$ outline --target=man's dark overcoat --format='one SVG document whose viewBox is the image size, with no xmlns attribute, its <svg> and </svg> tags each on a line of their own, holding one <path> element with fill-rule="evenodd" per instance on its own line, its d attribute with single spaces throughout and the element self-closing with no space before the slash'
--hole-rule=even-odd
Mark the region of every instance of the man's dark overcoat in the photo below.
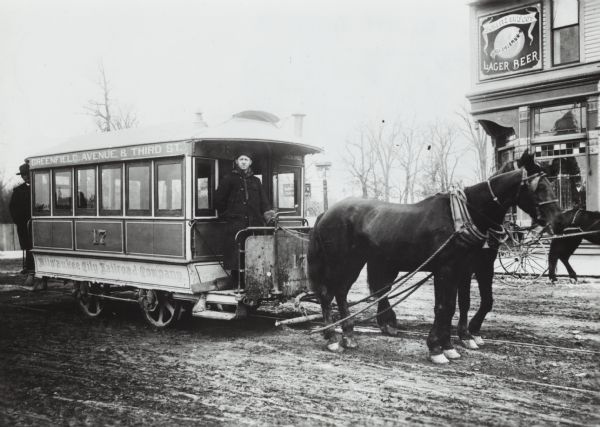
<svg viewBox="0 0 600 427">
<path fill-rule="evenodd" d="M 227 221 L 227 229 L 224 250 L 224 268 L 235 270 L 239 269 L 238 261 L 234 241 L 237 232 L 250 226 L 265 226 L 264 213 L 272 208 L 259 178 L 255 177 L 250 169 L 245 173 L 236 167 L 230 174 L 224 177 L 220 183 L 215 195 L 215 206 L 219 213 L 219 217 Z"/>
<path fill-rule="evenodd" d="M 32 249 L 32 244 L 30 234 L 28 227 L 28 223 L 31 218 L 31 204 L 30 187 L 25 182 L 14 189 L 9 204 L 9 210 L 12 218 L 17 227 L 17 233 L 19 238 L 19 242 L 22 250 L 28 250 Z"/>
</svg>

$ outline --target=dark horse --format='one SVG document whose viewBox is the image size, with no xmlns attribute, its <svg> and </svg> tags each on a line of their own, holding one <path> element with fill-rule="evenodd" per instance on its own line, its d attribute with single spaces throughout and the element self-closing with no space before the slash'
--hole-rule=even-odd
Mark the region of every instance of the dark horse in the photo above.
<svg viewBox="0 0 600 427">
<path fill-rule="evenodd" d="M 458 288 L 459 319 L 457 331 L 462 344 L 468 349 L 476 349 L 485 343 L 480 334 L 481 327 L 486 316 L 492 309 L 493 303 L 493 292 L 492 287 L 494 275 L 494 264 L 497 257 L 500 241 L 504 236 L 504 229 L 494 232 L 490 229 L 487 245 L 475 252 L 472 264 L 474 275 L 477 281 L 480 295 L 480 303 L 479 308 L 469 323 L 468 314 L 470 306 L 470 293 L 471 277 L 465 278 L 465 283 Z M 523 166 L 520 161 L 506 162 L 494 176 L 517 169 Z M 540 232 L 547 226 L 552 230 L 553 224 L 546 224 L 539 216 L 537 209 L 532 216 L 532 221 Z M 545 172 L 537 162 L 531 169 L 537 173 Z M 558 214 L 553 225 L 557 226 L 562 222 Z"/>
<path fill-rule="evenodd" d="M 435 363 L 447 363 L 449 358 L 461 357 L 452 346 L 450 331 L 452 318 L 455 312 L 458 286 L 464 284 L 472 272 L 471 263 L 475 252 L 481 248 L 483 241 L 474 244 L 456 234 L 448 194 L 438 194 L 415 204 L 396 204 L 364 199 L 347 199 L 338 203 L 319 217 L 311 234 L 308 252 L 308 273 L 312 288 L 320 300 L 325 324 L 332 324 L 331 301 L 336 298 L 340 314 L 345 319 L 349 314 L 347 294 L 366 262 L 371 294 L 380 295 L 390 289 L 392 282 L 399 272 L 415 270 L 446 242 L 446 246 L 422 269 L 434 273 L 435 302 L 434 309 L 435 319 L 427 340 L 431 360 Z M 484 234 L 491 227 L 502 222 L 509 207 L 517 205 L 532 216 L 539 208 L 543 221 L 550 222 L 560 211 L 555 202 L 547 202 L 554 199 L 550 183 L 536 173 L 534 160 L 526 151 L 520 161 L 525 168 L 499 175 L 487 181 L 465 188 L 467 208 L 478 230 Z M 391 310 L 388 298 L 379 301 L 377 320 L 382 330 L 396 330 L 396 314 Z M 342 324 L 345 347 L 356 347 L 353 335 L 353 321 L 347 318 Z M 330 350 L 337 351 L 339 346 L 335 330 L 329 329 L 324 332 Z"/>
<path fill-rule="evenodd" d="M 562 213 L 561 218 L 561 227 L 557 227 L 556 234 L 570 234 L 584 232 L 594 232 L 596 233 L 569 237 L 564 237 L 552 240 L 550 247 L 549 258 L 549 279 L 553 282 L 557 281 L 556 274 L 556 268 L 558 259 L 560 259 L 568 271 L 569 276 L 572 281 L 577 281 L 577 277 L 576 273 L 568 261 L 570 257 L 578 247 L 584 239 L 594 244 L 600 245 L 600 212 L 589 211 L 577 209 L 572 209 Z"/>
</svg>

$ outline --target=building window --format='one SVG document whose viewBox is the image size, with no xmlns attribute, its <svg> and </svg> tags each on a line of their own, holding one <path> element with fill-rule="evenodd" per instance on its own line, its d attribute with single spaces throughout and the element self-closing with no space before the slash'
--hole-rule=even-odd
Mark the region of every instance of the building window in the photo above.
<svg viewBox="0 0 600 427">
<path fill-rule="evenodd" d="M 182 162 L 178 160 L 176 161 L 166 161 L 156 162 L 156 187 L 155 191 L 156 197 L 156 216 L 181 216 L 183 213 L 183 193 L 182 170 Z"/>
<path fill-rule="evenodd" d="M 150 163 L 145 163 L 141 164 L 127 164 L 127 188 L 126 192 L 127 196 L 126 201 L 127 199 L 127 215 L 151 215 L 150 205 L 151 193 L 150 185 L 151 181 L 151 167 Z"/>
<path fill-rule="evenodd" d="M 77 169 L 77 178 L 76 182 L 77 186 L 76 192 L 77 196 L 76 199 L 76 213 L 79 215 L 96 215 L 96 168 L 83 168 L 81 169 Z"/>
<path fill-rule="evenodd" d="M 534 108 L 534 137 L 555 136 L 569 134 L 575 134 L 585 132 L 585 125 L 587 120 L 586 115 L 586 110 L 581 103 L 573 103 L 564 105 Z"/>
<path fill-rule="evenodd" d="M 101 166 L 101 184 L 100 188 L 101 192 L 101 205 L 100 207 L 102 215 L 122 215 L 122 169 L 120 165 Z"/>
<path fill-rule="evenodd" d="M 33 189 L 34 204 L 33 209 L 34 215 L 50 215 L 50 183 L 49 172 L 34 172 Z"/>
<path fill-rule="evenodd" d="M 59 171 L 54 171 L 54 213 L 57 215 L 72 215 L 72 177 L 71 170 L 63 170 Z"/>
<path fill-rule="evenodd" d="M 556 65 L 578 62 L 580 57 L 579 24 L 579 4 L 578 0 L 554 0 L 553 5 L 552 27 L 553 45 L 553 63 Z"/>
<path fill-rule="evenodd" d="M 195 210 L 196 216 L 214 216 L 215 214 L 213 202 L 215 167 L 215 161 L 213 160 L 199 158 L 195 160 L 196 205 Z"/>
</svg>

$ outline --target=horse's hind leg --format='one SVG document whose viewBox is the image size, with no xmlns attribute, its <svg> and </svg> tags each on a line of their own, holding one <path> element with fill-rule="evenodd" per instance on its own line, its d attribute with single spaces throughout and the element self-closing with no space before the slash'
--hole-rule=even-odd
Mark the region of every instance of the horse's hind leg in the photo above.
<svg viewBox="0 0 600 427">
<path fill-rule="evenodd" d="M 397 275 L 397 271 L 392 271 L 386 266 L 384 262 L 379 262 L 371 260 L 367 263 L 368 278 L 368 282 L 371 293 L 374 297 L 379 297 L 389 291 L 392 283 Z M 385 297 L 378 303 L 377 322 L 383 334 L 392 336 L 396 336 L 399 332 L 396 315 L 391 306 L 387 297 Z"/>
<path fill-rule="evenodd" d="M 354 334 L 354 323 L 353 319 L 347 319 L 342 322 L 343 337 L 342 342 L 343 346 L 350 349 L 358 347 L 358 343 L 353 336 Z M 347 293 L 345 294 L 340 294 L 336 296 L 336 299 L 340 316 L 343 319 L 349 317 L 350 313 L 348 304 L 347 299 Z"/>
<path fill-rule="evenodd" d="M 572 267 L 569 262 L 569 256 L 564 256 L 560 258 L 560 259 L 566 268 L 570 278 L 571 282 L 577 282 L 578 278 L 576 273 Z"/>
<path fill-rule="evenodd" d="M 548 257 L 548 263 L 549 267 L 548 268 L 549 280 L 552 282 L 556 282 L 557 280 L 556 274 L 557 262 L 559 258 L 558 253 L 558 242 L 552 241 Z"/>
<path fill-rule="evenodd" d="M 582 239 L 581 237 L 576 237 L 572 239 L 568 239 L 565 246 L 566 246 L 564 253 L 559 256 L 560 260 L 562 261 L 566 268 L 568 272 L 571 282 L 577 282 L 578 280 L 576 273 L 572 267 L 569 262 L 569 258 L 570 258 L 581 243 Z"/>
<path fill-rule="evenodd" d="M 333 316 L 331 304 L 333 296 L 326 292 L 319 295 L 319 298 L 322 310 L 323 318 L 325 325 L 326 326 L 333 324 Z M 339 344 L 337 334 L 334 328 L 328 328 L 323 333 L 324 338 L 327 340 L 327 349 L 334 352 L 341 351 L 342 349 Z"/>
</svg>

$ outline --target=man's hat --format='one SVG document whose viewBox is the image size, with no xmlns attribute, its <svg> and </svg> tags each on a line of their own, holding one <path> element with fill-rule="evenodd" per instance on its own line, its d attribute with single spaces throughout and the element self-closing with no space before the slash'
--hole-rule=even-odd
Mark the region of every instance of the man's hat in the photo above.
<svg viewBox="0 0 600 427">
<path fill-rule="evenodd" d="M 19 166 L 19 173 L 15 174 L 18 175 L 25 176 L 29 175 L 29 164 L 27 163 L 23 163 L 23 164 Z"/>
<path fill-rule="evenodd" d="M 254 161 L 254 154 L 249 150 L 245 150 L 243 149 L 236 152 L 235 159 L 236 160 L 243 155 L 248 157 L 249 158 L 253 161 Z"/>
</svg>

